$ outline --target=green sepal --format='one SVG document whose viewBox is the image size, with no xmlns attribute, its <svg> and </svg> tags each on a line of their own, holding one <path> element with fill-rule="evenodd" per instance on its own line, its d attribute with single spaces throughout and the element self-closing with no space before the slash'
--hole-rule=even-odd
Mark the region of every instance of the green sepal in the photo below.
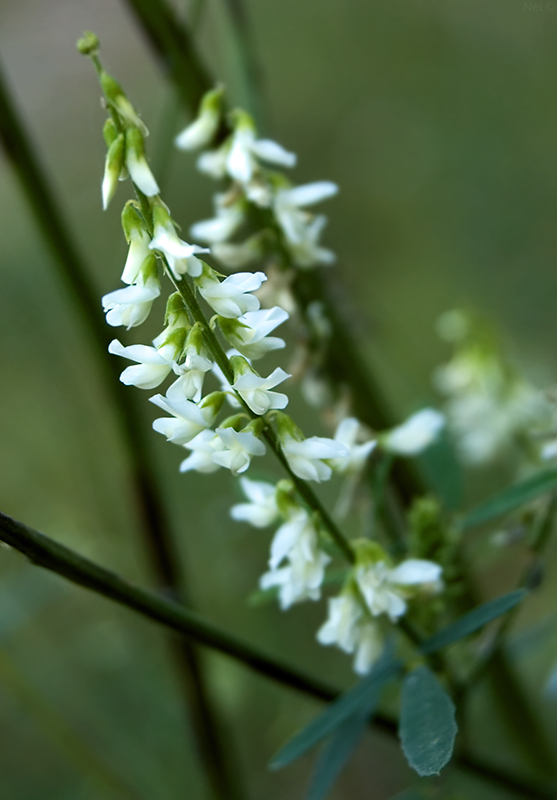
<svg viewBox="0 0 557 800">
<path fill-rule="evenodd" d="M 103 137 L 108 148 L 110 148 L 113 143 L 117 138 L 121 134 L 119 130 L 113 119 L 109 117 L 105 122 L 103 128 Z"/>
<path fill-rule="evenodd" d="M 125 205 L 122 211 L 121 220 L 122 227 L 128 244 L 130 243 L 134 233 L 140 234 L 148 232 L 146 228 L 144 219 L 137 202 L 133 200 L 129 200 Z"/>
</svg>

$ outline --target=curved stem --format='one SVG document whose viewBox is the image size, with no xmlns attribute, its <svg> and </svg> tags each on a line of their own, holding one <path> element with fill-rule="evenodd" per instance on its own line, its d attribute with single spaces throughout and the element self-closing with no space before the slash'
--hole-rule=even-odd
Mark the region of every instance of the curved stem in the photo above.
<svg viewBox="0 0 557 800">
<path fill-rule="evenodd" d="M 66 289 L 82 312 L 81 319 L 93 345 L 129 455 L 129 464 L 136 505 L 143 520 L 142 533 L 160 588 L 189 603 L 184 576 L 157 486 L 157 479 L 147 447 L 142 420 L 137 407 L 119 380 L 119 369 L 106 352 L 111 338 L 96 294 L 88 278 L 87 270 L 73 240 L 12 100 L 7 86 L 0 71 L 0 139 L 19 179 L 37 223 L 54 258 L 54 262 Z M 225 754 L 216 719 L 197 653 L 186 641 L 172 644 L 183 685 L 201 756 L 216 797 L 226 800 L 239 797 L 236 778 Z"/>
</svg>

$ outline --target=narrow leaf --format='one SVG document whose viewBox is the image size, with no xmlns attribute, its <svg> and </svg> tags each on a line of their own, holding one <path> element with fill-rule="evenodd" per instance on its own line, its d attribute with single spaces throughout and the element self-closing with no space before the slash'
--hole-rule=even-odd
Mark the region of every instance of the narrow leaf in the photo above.
<svg viewBox="0 0 557 800">
<path fill-rule="evenodd" d="M 508 611 L 521 602 L 528 593 L 525 589 L 519 589 L 477 607 L 431 637 L 420 646 L 420 651 L 424 654 L 429 654 L 441 649 L 469 635 Z"/>
<path fill-rule="evenodd" d="M 466 515 L 461 523 L 461 528 L 465 530 L 474 527 L 511 511 L 527 503 L 548 492 L 557 486 L 557 468 L 541 472 L 501 492 Z"/>
<path fill-rule="evenodd" d="M 349 717 L 337 727 L 332 737 L 325 745 L 317 761 L 308 795 L 306 800 L 323 800 L 346 765 L 364 734 L 368 719 L 368 715 L 359 714 Z"/>
<path fill-rule="evenodd" d="M 457 728 L 454 704 L 433 673 L 425 666 L 421 666 L 408 674 L 403 682 L 401 715 L 400 719 L 399 732 L 403 750 L 410 766 L 422 777 L 439 774 L 452 755 Z"/>
<path fill-rule="evenodd" d="M 275 756 L 270 763 L 270 769 L 279 769 L 291 763 L 335 730 L 338 726 L 355 713 L 365 714 L 369 717 L 373 714 L 378 703 L 383 686 L 401 670 L 401 662 L 393 660 L 390 654 L 387 658 L 382 658 L 376 665 L 370 674 L 363 679 L 354 687 L 328 706 L 324 712 L 314 719 L 291 739 L 287 743 Z"/>
</svg>

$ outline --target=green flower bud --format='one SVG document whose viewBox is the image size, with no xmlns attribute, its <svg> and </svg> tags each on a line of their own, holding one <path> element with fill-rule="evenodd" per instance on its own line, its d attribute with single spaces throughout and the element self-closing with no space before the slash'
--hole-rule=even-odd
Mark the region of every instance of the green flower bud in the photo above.
<svg viewBox="0 0 557 800">
<path fill-rule="evenodd" d="M 108 149 L 110 147 L 120 134 L 119 130 L 112 118 L 109 117 L 106 121 L 103 128 L 103 136 Z"/>
<path fill-rule="evenodd" d="M 102 193 L 103 209 L 106 210 L 117 189 L 118 182 L 124 162 L 124 138 L 123 134 L 119 134 L 109 147 L 106 157 L 104 175 L 102 183 Z"/>
<path fill-rule="evenodd" d="M 101 46 L 98 38 L 92 31 L 85 31 L 82 37 L 76 43 L 77 50 L 82 54 L 87 56 L 96 54 Z"/>
</svg>

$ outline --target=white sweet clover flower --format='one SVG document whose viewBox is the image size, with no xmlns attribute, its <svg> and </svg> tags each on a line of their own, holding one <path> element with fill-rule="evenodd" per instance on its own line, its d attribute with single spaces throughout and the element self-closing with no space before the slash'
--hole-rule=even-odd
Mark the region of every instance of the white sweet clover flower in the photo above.
<svg viewBox="0 0 557 800">
<path fill-rule="evenodd" d="M 290 418 L 284 414 L 276 413 L 275 418 L 279 440 L 285 457 L 292 472 L 299 478 L 318 482 L 328 480 L 332 475 L 332 468 L 325 461 L 329 459 L 344 459 L 350 457 L 350 451 L 345 445 L 330 438 L 316 436 L 304 439 L 303 434 Z"/>
<path fill-rule="evenodd" d="M 173 385 L 176 396 L 180 395 L 197 403 L 201 400 L 203 385 L 206 373 L 213 368 L 213 362 L 208 356 L 204 345 L 202 329 L 197 322 L 189 332 L 180 353 L 185 355 L 185 360 L 173 365 L 174 372 L 180 376 Z M 180 328 L 167 338 L 165 342 L 172 342 L 180 333 Z"/>
<path fill-rule="evenodd" d="M 177 281 L 186 274 L 196 277 L 202 274 L 203 264 L 196 256 L 196 254 L 211 252 L 207 249 L 196 245 L 189 244 L 179 238 L 167 208 L 160 200 L 153 208 L 154 236 L 149 246 L 151 250 L 157 251 L 165 257 L 172 274 Z"/>
<path fill-rule="evenodd" d="M 149 167 L 145 156 L 143 136 L 140 130 L 136 127 L 131 126 L 126 129 L 125 138 L 125 163 L 131 179 L 140 191 L 147 196 L 151 197 L 159 194 L 159 187 Z"/>
<path fill-rule="evenodd" d="M 408 559 L 393 569 L 383 560 L 357 566 L 354 573 L 356 583 L 371 614 L 375 616 L 386 614 L 392 622 L 396 622 L 407 610 L 406 598 L 412 595 L 415 590 L 420 587 L 435 591 L 441 587 L 441 581 L 442 567 L 434 562 L 426 560 L 414 559 Z"/>
<path fill-rule="evenodd" d="M 318 534 L 312 519 L 306 512 L 300 509 L 293 517 L 279 528 L 271 544 L 270 570 L 260 578 L 260 588 L 267 590 L 274 587 L 279 589 L 279 602 L 282 610 L 286 610 L 293 604 L 307 599 L 318 600 L 321 595 L 321 589 L 326 567 L 331 558 L 319 549 Z M 284 566 L 280 566 L 286 558 L 288 563 Z"/>
<path fill-rule="evenodd" d="M 139 344 L 124 347 L 119 340 L 115 339 L 109 345 L 108 349 L 109 353 L 137 362 L 136 366 L 129 366 L 121 373 L 120 380 L 126 385 L 132 385 L 147 390 L 155 388 L 163 382 L 173 369 L 174 363 L 177 356 L 177 347 L 171 344 L 165 345 L 158 349 L 154 347 Z"/>
<path fill-rule="evenodd" d="M 323 215 L 315 216 L 301 209 L 337 194 L 338 188 L 336 184 L 326 181 L 321 181 L 292 188 L 279 188 L 274 197 L 273 207 L 275 215 L 284 235 L 288 248 L 297 266 L 304 267 L 310 267 L 319 264 L 332 264 L 335 260 L 335 254 L 330 250 L 320 247 L 319 240 L 322 231 L 327 221 Z"/>
<path fill-rule="evenodd" d="M 246 185 L 250 183 L 259 168 L 258 160 L 285 167 L 293 167 L 296 163 L 296 155 L 287 151 L 279 144 L 271 140 L 257 139 L 255 127 L 253 121 L 249 115 L 237 109 L 233 114 L 234 129 L 226 162 L 226 169 L 229 176 L 241 184 Z"/>
<path fill-rule="evenodd" d="M 351 654 L 355 654 L 353 665 L 356 674 L 364 675 L 368 673 L 381 655 L 383 648 L 383 638 L 377 624 L 372 621 L 366 613 L 361 602 L 352 591 L 346 591 L 338 597 L 329 599 L 328 604 L 328 617 L 326 621 L 317 632 L 317 640 L 324 645 L 335 645 L 345 652 Z"/>
<path fill-rule="evenodd" d="M 362 471 L 369 455 L 374 450 L 377 445 L 376 439 L 369 439 L 361 443 L 357 443 L 359 438 L 365 436 L 361 423 L 355 418 L 351 417 L 347 417 L 340 422 L 335 433 L 334 440 L 347 448 L 349 455 L 344 458 L 338 458 L 332 459 L 328 462 L 335 472 L 342 474 L 358 473 Z"/>
<path fill-rule="evenodd" d="M 431 408 L 425 408 L 409 417 L 404 423 L 381 436 L 380 442 L 383 448 L 395 454 L 406 456 L 413 456 L 421 453 L 429 447 L 438 437 L 445 424 L 445 418 L 443 414 Z"/>
<path fill-rule="evenodd" d="M 220 281 L 213 270 L 204 265 L 202 273 L 195 281 L 200 293 L 216 314 L 228 318 L 237 318 L 246 312 L 258 310 L 261 302 L 251 293 L 257 290 L 266 279 L 265 274 L 261 272 L 253 273 L 248 272 L 242 273 L 236 273 Z"/>
<path fill-rule="evenodd" d="M 182 462 L 180 466 L 180 472 L 196 471 L 202 473 L 209 474 L 218 470 L 220 466 L 217 462 L 213 460 L 213 455 L 223 448 L 223 444 L 219 436 L 212 430 L 203 430 L 183 446 L 191 451 L 191 455 Z"/>
<path fill-rule="evenodd" d="M 133 284 L 122 289 L 118 289 L 103 296 L 102 301 L 103 309 L 106 314 L 107 323 L 112 326 L 124 326 L 129 329 L 143 323 L 149 315 L 153 302 L 160 294 L 161 289 L 157 271 L 155 258 L 148 258 L 143 262 L 141 270 Z"/>
<path fill-rule="evenodd" d="M 272 409 L 283 409 L 289 404 L 287 395 L 272 391 L 273 388 L 291 376 L 280 368 L 276 368 L 267 378 L 260 377 L 242 356 L 232 356 L 230 360 L 234 371 L 234 381 L 232 387 L 242 398 L 247 405 L 255 414 L 262 415 Z"/>
<path fill-rule="evenodd" d="M 245 210 L 245 201 L 231 197 L 231 192 L 215 195 L 214 201 L 216 213 L 214 218 L 195 223 L 190 230 L 192 238 L 212 245 L 225 242 L 234 235 L 244 222 L 246 217 Z"/>
<path fill-rule="evenodd" d="M 220 427 L 215 430 L 224 448 L 215 452 L 212 457 L 214 462 L 221 466 L 231 470 L 233 475 L 241 474 L 247 470 L 253 456 L 263 456 L 266 451 L 264 444 L 252 430 L 246 429 L 237 432 L 233 427 Z"/>
<path fill-rule="evenodd" d="M 208 146 L 214 138 L 218 130 L 221 120 L 221 111 L 223 92 L 223 87 L 219 87 L 206 93 L 202 99 L 196 119 L 181 132 L 175 139 L 175 146 L 183 150 L 196 150 Z"/>
<path fill-rule="evenodd" d="M 235 320 L 227 318 L 219 318 L 219 327 L 230 345 L 251 361 L 259 359 L 271 351 L 284 348 L 285 344 L 284 340 L 278 337 L 271 337 L 267 335 L 290 317 L 288 313 L 280 307 L 275 307 L 271 309 L 248 312 Z"/>
<path fill-rule="evenodd" d="M 230 510 L 231 517 L 237 521 L 244 521 L 258 528 L 264 528 L 274 523 L 280 515 L 277 500 L 277 486 L 263 481 L 256 481 L 243 477 L 240 482 L 244 494 L 249 502 L 236 504 Z"/>
<path fill-rule="evenodd" d="M 124 207 L 121 219 L 125 236 L 129 246 L 128 253 L 121 278 L 122 282 L 127 284 L 131 284 L 135 282 L 141 270 L 143 264 L 146 259 L 152 255 L 149 246 L 151 239 L 147 231 L 142 217 L 136 205 L 133 201 L 128 201 Z"/>
<path fill-rule="evenodd" d="M 221 392 L 215 392 L 209 395 L 197 404 L 185 398 L 180 386 L 173 384 L 168 390 L 166 396 L 156 395 L 149 400 L 173 416 L 155 419 L 153 423 L 154 430 L 166 436 L 167 440 L 177 444 L 186 444 L 204 430 L 210 428 L 221 408 L 225 395 Z"/>
<path fill-rule="evenodd" d="M 105 162 L 105 166 L 101 189 L 103 210 L 107 209 L 110 202 L 116 191 L 120 177 L 125 166 L 125 138 L 123 133 L 119 133 L 112 120 L 107 120 L 107 124 L 105 124 L 105 138 L 108 148 Z"/>
</svg>

